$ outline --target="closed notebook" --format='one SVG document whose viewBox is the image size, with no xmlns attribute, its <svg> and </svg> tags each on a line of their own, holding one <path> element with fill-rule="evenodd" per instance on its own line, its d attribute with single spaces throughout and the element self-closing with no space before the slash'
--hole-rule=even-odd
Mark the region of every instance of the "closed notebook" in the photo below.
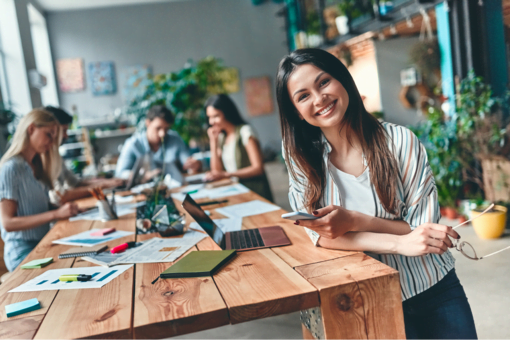
<svg viewBox="0 0 510 340">
<path fill-rule="evenodd" d="M 42 268 L 48 265 L 53 262 L 53 258 L 51 256 L 50 258 L 38 259 L 31 261 L 21 266 L 21 269 L 35 269 Z"/>
<path fill-rule="evenodd" d="M 5 306 L 6 315 L 7 317 L 11 317 L 25 313 L 40 309 L 41 307 L 39 302 L 37 298 L 27 300 Z"/>
<path fill-rule="evenodd" d="M 59 255 L 59 259 L 62 259 L 74 257 L 83 257 L 88 256 L 95 255 L 107 249 L 109 247 L 106 245 L 95 245 L 97 246 L 89 247 L 78 247 L 72 248 L 64 252 Z"/>
<path fill-rule="evenodd" d="M 176 263 L 160 274 L 160 278 L 176 278 L 199 277 L 210 276 L 224 264 L 234 257 L 236 253 L 236 250 L 223 250 L 219 251 L 193 251 Z"/>
</svg>

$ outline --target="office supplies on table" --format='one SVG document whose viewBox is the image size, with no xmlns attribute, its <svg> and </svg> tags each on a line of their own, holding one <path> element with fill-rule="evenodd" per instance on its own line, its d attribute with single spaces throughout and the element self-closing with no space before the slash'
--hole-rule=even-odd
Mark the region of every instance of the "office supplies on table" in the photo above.
<svg viewBox="0 0 510 340">
<path fill-rule="evenodd" d="M 173 262 L 208 235 L 199 232 L 190 230 L 181 238 L 166 239 L 158 238 L 153 238 L 144 242 L 141 246 L 126 249 L 124 252 L 112 254 L 111 252 L 105 252 L 90 256 L 84 257 L 82 259 L 102 266 L 109 267 L 122 264 L 143 263 L 154 263 Z"/>
<path fill-rule="evenodd" d="M 96 245 L 98 246 L 90 247 L 75 247 L 68 250 L 60 254 L 59 255 L 59 259 L 62 259 L 74 257 L 80 257 L 94 255 L 103 251 L 107 249 L 108 245 Z"/>
<path fill-rule="evenodd" d="M 209 251 L 193 251 L 187 255 L 160 274 L 160 278 L 181 278 L 196 277 L 211 276 L 223 265 L 233 258 L 236 254 L 236 250 Z"/>
<path fill-rule="evenodd" d="M 223 250 L 234 249 L 241 251 L 279 246 L 290 245 L 291 243 L 283 230 L 280 226 L 275 226 L 253 229 L 243 230 L 231 232 L 223 232 L 218 226 L 201 208 L 188 194 L 185 199 L 182 206 L 195 220 L 202 228 Z"/>
<path fill-rule="evenodd" d="M 318 218 L 320 218 L 313 215 L 307 213 L 299 212 L 289 212 L 291 213 L 282 214 L 281 216 L 282 218 L 296 221 L 297 220 L 313 220 Z"/>
<path fill-rule="evenodd" d="M 42 268 L 52 263 L 53 262 L 53 258 L 51 256 L 50 258 L 46 258 L 33 260 L 21 266 L 21 269 L 37 269 Z"/>
<path fill-rule="evenodd" d="M 282 209 L 275 205 L 271 204 L 258 200 L 254 200 L 247 202 L 243 203 L 229 206 L 215 209 L 216 211 L 225 216 L 230 217 L 244 217 L 261 214 Z"/>
<path fill-rule="evenodd" d="M 222 200 L 220 201 L 216 200 L 205 202 L 198 203 L 199 206 L 203 206 L 219 204 L 227 203 L 229 201 L 225 199 L 226 200 Z"/>
<path fill-rule="evenodd" d="M 90 234 L 92 236 L 103 236 L 111 233 L 116 231 L 116 229 L 114 228 L 106 228 L 104 229 L 100 229 Z"/>
<path fill-rule="evenodd" d="M 27 300 L 5 306 L 6 314 L 7 317 L 11 317 L 22 314 L 37 310 L 41 308 L 40 303 L 37 298 Z"/>
<path fill-rule="evenodd" d="M 136 208 L 140 206 L 147 204 L 144 200 L 143 202 L 130 203 L 117 206 L 116 213 L 118 217 L 122 216 L 136 212 Z M 71 222 L 81 220 L 101 220 L 101 216 L 96 206 L 96 209 L 82 213 L 68 219 Z"/>
<path fill-rule="evenodd" d="M 52 290 L 77 289 L 100 288 L 124 273 L 127 270 L 133 266 L 131 265 L 124 265 L 113 268 L 104 268 L 99 266 L 91 267 L 68 268 L 48 270 L 35 278 L 30 280 L 11 290 L 8 292 L 20 292 L 41 291 Z M 91 275 L 91 279 L 88 281 L 66 281 L 64 282 L 59 279 L 61 275 L 71 275 L 76 274 Z"/>
<path fill-rule="evenodd" d="M 134 232 L 130 232 L 118 230 L 107 235 L 101 236 L 94 236 L 90 234 L 94 233 L 99 229 L 92 229 L 78 234 L 63 238 L 58 240 L 55 240 L 51 243 L 79 246 L 90 247 L 106 242 L 123 237 L 128 235 L 132 235 Z"/>
<path fill-rule="evenodd" d="M 92 279 L 92 275 L 80 274 L 65 274 L 59 276 L 59 280 L 64 282 L 71 281 L 78 281 L 83 282 L 88 281 Z"/>
<path fill-rule="evenodd" d="M 138 246 L 142 244 L 141 242 L 127 242 L 112 248 L 113 249 L 110 249 L 111 254 L 113 254 L 125 251 L 126 249 L 131 248 Z"/>
</svg>

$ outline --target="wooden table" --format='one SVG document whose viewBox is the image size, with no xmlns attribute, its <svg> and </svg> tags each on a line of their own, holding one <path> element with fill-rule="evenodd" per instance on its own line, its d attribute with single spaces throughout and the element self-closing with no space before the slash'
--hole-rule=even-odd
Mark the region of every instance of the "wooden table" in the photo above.
<svg viewBox="0 0 510 340">
<path fill-rule="evenodd" d="M 134 214 L 109 222 L 90 221 L 58 222 L 23 262 L 52 256 L 56 262 L 42 269 L 28 270 L 16 269 L 8 280 L 0 286 L 0 338 L 46 339 L 63 338 L 163 338 L 317 307 L 322 311 L 322 330 L 326 338 L 405 338 L 399 280 L 397 271 L 359 252 L 337 251 L 314 247 L 303 229 L 280 217 L 284 210 L 274 212 L 243 218 L 243 229 L 277 225 L 282 226 L 292 242 L 290 246 L 242 252 L 212 277 L 179 279 L 160 279 L 153 285 L 151 282 L 172 263 L 156 264 L 138 264 L 100 289 L 93 289 L 8 293 L 12 289 L 50 269 L 94 266 L 88 262 L 74 258 L 58 260 L 58 254 L 71 247 L 52 243 L 52 241 L 94 228 L 114 227 L 119 230 L 135 231 L 135 218 Z M 5 305 L 25 300 L 38 297 L 42 309 L 10 318 L 6 318 Z M 135 234 L 107 243 L 110 247 L 129 241 L 150 239 L 160 234 L 140 235 Z M 229 205 L 263 198 L 251 192 L 241 195 L 229 197 Z M 189 251 L 220 249 L 211 239 L 206 238 Z M 213 209 L 227 204 L 208 206 L 212 218 L 224 218 Z M 309 339 L 314 337 L 303 325 L 303 337 Z M 95 204 L 89 198 L 80 202 L 81 206 Z M 192 219 L 187 215 L 187 223 Z"/>
</svg>

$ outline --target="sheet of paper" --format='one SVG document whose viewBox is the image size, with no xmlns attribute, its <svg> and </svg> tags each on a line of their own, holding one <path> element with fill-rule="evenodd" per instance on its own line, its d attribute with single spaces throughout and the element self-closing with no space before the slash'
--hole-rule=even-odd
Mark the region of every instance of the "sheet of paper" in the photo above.
<svg viewBox="0 0 510 340">
<path fill-rule="evenodd" d="M 281 209 L 280 207 L 275 205 L 271 204 L 258 200 L 251 201 L 226 207 L 218 208 L 217 207 L 216 212 L 231 218 L 241 218 L 249 216 L 261 214 Z"/>
<path fill-rule="evenodd" d="M 123 196 L 115 195 L 115 200 L 116 204 L 130 203 L 133 202 L 134 198 L 134 196 L 133 195 Z M 111 201 L 112 195 L 110 194 L 111 195 L 107 195 L 108 200 Z"/>
<path fill-rule="evenodd" d="M 188 231 L 183 237 L 163 239 L 161 238 L 154 238 L 146 241 L 140 246 L 128 249 L 125 252 L 112 254 L 109 251 L 81 258 L 85 260 L 99 265 L 108 267 L 122 264 L 147 263 L 173 262 L 201 240 L 207 236 L 206 234 L 194 231 Z"/>
<path fill-rule="evenodd" d="M 198 192 L 190 194 L 191 198 L 195 200 L 204 198 L 217 199 L 230 196 L 237 195 L 249 192 L 248 188 L 241 184 L 236 184 L 232 185 L 211 189 L 201 188 Z M 183 188 L 180 193 L 175 193 L 170 196 L 182 202 L 186 196 L 182 192 L 188 192 L 193 190 L 184 190 L 184 188 L 193 187 L 195 185 L 191 185 Z M 203 185 L 198 183 L 197 185 Z"/>
<path fill-rule="evenodd" d="M 198 181 L 205 181 L 205 179 L 206 173 L 200 173 L 202 174 L 190 175 L 185 177 L 185 181 L 187 182 Z"/>
<path fill-rule="evenodd" d="M 101 229 L 92 229 L 87 231 L 74 235 L 64 238 L 58 240 L 54 240 L 52 243 L 68 245 L 90 247 L 129 235 L 134 234 L 133 232 L 122 231 L 118 230 L 112 233 L 102 236 L 92 236 L 91 234 Z"/>
<path fill-rule="evenodd" d="M 108 283 L 123 273 L 133 265 L 125 265 L 123 266 L 116 266 L 115 268 L 93 267 L 67 268 L 61 269 L 49 270 L 38 276 L 9 291 L 10 292 L 19 292 L 42 291 L 48 290 L 77 289 L 100 288 Z M 58 277 L 66 274 L 84 274 L 93 276 L 90 281 L 73 281 L 61 282 Z"/>
<path fill-rule="evenodd" d="M 213 220 L 214 222 L 224 233 L 229 232 L 242 230 L 242 218 L 236 217 L 235 218 L 217 219 Z M 204 231 L 203 230 L 197 222 L 192 222 L 189 227 L 195 229 Z"/>
</svg>

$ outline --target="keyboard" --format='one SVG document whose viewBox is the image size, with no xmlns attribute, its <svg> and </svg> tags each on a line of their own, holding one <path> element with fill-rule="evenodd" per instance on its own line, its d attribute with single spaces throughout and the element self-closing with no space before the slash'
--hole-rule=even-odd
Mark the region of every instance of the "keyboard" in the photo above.
<svg viewBox="0 0 510 340">
<path fill-rule="evenodd" d="M 243 249 L 261 247 L 265 246 L 259 231 L 258 229 L 248 229 L 250 230 L 245 230 L 230 232 L 232 249 Z"/>
</svg>

